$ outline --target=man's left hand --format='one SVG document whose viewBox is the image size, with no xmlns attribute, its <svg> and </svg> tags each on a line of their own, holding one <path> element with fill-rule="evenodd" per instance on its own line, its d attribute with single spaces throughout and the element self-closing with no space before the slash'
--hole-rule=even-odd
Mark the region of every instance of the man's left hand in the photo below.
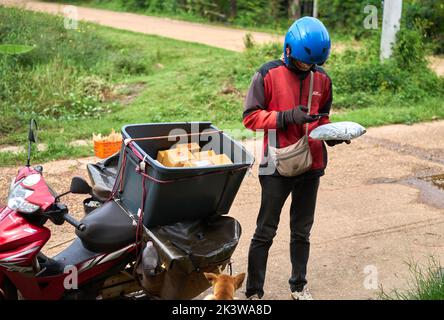
<svg viewBox="0 0 444 320">
<path fill-rule="evenodd" d="M 326 140 L 327 145 L 331 147 L 336 146 L 334 145 L 340 144 L 346 142 L 344 143 L 349 144 L 352 142 L 349 140 Z"/>
</svg>

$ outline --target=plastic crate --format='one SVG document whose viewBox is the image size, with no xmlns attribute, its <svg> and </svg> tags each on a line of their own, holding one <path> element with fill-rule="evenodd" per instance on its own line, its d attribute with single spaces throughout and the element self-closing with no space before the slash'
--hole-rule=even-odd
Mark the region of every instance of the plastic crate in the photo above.
<svg viewBox="0 0 444 320">
<path fill-rule="evenodd" d="M 96 156 L 102 159 L 107 158 L 116 153 L 121 149 L 121 145 L 122 145 L 121 141 L 114 142 L 100 141 L 94 141 L 94 150 L 95 156 Z"/>
<path fill-rule="evenodd" d="M 143 192 L 142 180 L 145 181 L 146 196 L 144 200 L 144 211 L 143 222 L 146 227 L 165 225 L 181 221 L 201 219 L 213 215 L 227 214 L 232 204 L 247 171 L 255 160 L 241 145 L 219 130 L 209 122 L 189 123 L 157 123 L 129 125 L 122 128 L 123 139 L 154 138 L 150 140 L 133 141 L 128 145 L 122 148 L 119 161 L 119 169 L 123 172 L 117 177 L 122 203 L 135 215 L 142 206 Z M 171 139 L 171 132 L 181 132 L 185 135 L 195 133 L 184 140 L 182 136 L 180 143 L 197 142 L 204 150 L 210 147 L 218 154 L 224 153 L 232 160 L 232 164 L 201 167 L 166 167 L 155 160 L 158 151 L 167 149 L 176 144 L 178 139 Z M 145 180 L 140 173 L 140 163 L 145 165 Z M 214 132 L 207 135 L 203 132 Z"/>
</svg>

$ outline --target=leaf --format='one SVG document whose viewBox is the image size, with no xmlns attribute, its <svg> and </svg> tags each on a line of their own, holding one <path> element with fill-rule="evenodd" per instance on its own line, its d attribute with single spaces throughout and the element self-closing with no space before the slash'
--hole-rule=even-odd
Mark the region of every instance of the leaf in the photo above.
<svg viewBox="0 0 444 320">
<path fill-rule="evenodd" d="M 6 54 L 10 55 L 19 54 L 23 54 L 28 52 L 34 49 L 36 46 L 21 45 L 7 44 L 0 44 L 0 54 Z"/>
</svg>

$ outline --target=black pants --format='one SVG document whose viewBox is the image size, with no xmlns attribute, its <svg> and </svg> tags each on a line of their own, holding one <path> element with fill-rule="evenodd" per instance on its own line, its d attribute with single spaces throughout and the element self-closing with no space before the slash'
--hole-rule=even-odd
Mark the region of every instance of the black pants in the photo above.
<svg viewBox="0 0 444 320">
<path fill-rule="evenodd" d="M 291 193 L 292 199 L 290 211 L 290 228 L 291 232 L 290 247 L 290 256 L 292 267 L 292 272 L 289 282 L 291 291 L 301 291 L 306 283 L 306 272 L 309 255 L 310 244 L 309 239 L 310 231 L 313 224 L 316 201 L 319 184 L 319 177 L 300 177 L 290 178 L 275 176 L 259 176 L 262 189 L 261 206 L 257 219 L 256 228 L 255 232 L 250 244 L 248 262 L 248 275 L 246 287 L 246 297 L 256 294 L 262 297 L 264 293 L 263 289 L 265 277 L 269 249 L 273 241 L 279 222 L 282 208 L 289 194 Z"/>
</svg>

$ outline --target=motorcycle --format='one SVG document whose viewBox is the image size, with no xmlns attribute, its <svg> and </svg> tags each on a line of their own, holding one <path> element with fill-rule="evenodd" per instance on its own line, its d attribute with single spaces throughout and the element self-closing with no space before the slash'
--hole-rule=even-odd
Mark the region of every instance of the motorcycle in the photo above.
<svg viewBox="0 0 444 320">
<path fill-rule="evenodd" d="M 83 178 L 77 177 L 73 178 L 68 192 L 58 194 L 45 182 L 42 166 L 31 166 L 31 145 L 37 141 L 37 125 L 35 120 L 31 120 L 28 136 L 28 153 L 27 164 L 18 171 L 10 186 L 7 205 L 0 208 L 0 300 L 30 299 L 45 300 L 68 299 L 187 299 L 195 297 L 211 286 L 203 275 L 204 271 L 221 271 L 229 264 L 231 255 L 238 242 L 241 227 L 235 219 L 227 217 L 214 218 L 204 222 L 200 221 L 183 222 L 150 230 L 140 225 L 138 217 L 125 208 L 117 197 L 100 198 Z M 66 249 L 53 257 L 48 257 L 41 251 L 51 236 L 51 232 L 45 225 L 49 220 L 57 226 L 67 222 L 75 228 L 76 238 Z M 190 249 L 196 242 L 193 237 L 197 234 L 200 240 L 205 240 L 203 234 L 214 240 L 201 241 L 219 248 L 220 234 L 229 234 L 231 229 L 233 235 L 227 242 L 231 247 L 229 254 L 222 257 L 218 248 L 218 255 L 212 263 L 201 264 L 203 254 L 194 256 Z M 60 201 L 68 193 L 90 195 L 101 205 L 88 213 L 80 222 L 70 215 L 68 207 Z M 188 244 L 183 242 L 186 237 L 191 239 Z"/>
</svg>

